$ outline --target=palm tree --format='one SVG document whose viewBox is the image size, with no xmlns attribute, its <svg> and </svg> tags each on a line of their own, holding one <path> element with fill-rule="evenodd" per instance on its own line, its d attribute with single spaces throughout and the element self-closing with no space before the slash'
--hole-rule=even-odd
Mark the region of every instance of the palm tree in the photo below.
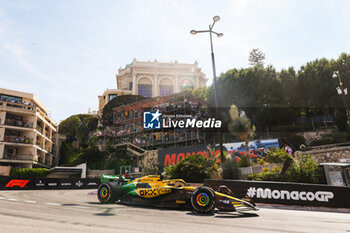
<svg viewBox="0 0 350 233">
<path fill-rule="evenodd" d="M 253 137 L 254 137 L 255 131 L 255 127 L 254 125 L 252 126 L 250 121 L 248 117 L 247 117 L 242 113 L 240 114 L 238 109 L 235 105 L 231 105 L 229 112 L 231 120 L 232 120 L 230 124 L 229 125 L 229 130 L 242 141 L 246 142 L 245 143 L 245 148 L 246 150 L 245 155 L 247 158 L 248 164 L 249 162 L 249 139 Z"/>
</svg>

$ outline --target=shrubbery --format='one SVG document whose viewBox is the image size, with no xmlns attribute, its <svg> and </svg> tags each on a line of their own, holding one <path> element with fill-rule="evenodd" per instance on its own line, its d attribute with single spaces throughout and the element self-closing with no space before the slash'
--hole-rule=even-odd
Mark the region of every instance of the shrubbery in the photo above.
<svg viewBox="0 0 350 233">
<path fill-rule="evenodd" d="M 334 143 L 341 143 L 346 142 L 348 137 L 348 133 L 347 132 L 333 131 L 330 135 L 326 135 L 332 138 Z"/>
<path fill-rule="evenodd" d="M 217 165 L 214 158 L 207 158 L 201 155 L 197 154 L 193 155 L 187 157 L 178 163 L 178 164 L 166 167 L 165 170 L 166 174 L 170 176 L 173 179 L 183 179 L 188 182 L 200 183 L 209 178 L 213 172 L 217 170 Z"/>
<path fill-rule="evenodd" d="M 287 160 L 288 160 L 292 159 L 291 155 L 290 155 L 287 153 L 282 149 L 277 148 L 272 150 L 267 151 L 265 158 L 265 162 L 266 161 L 270 163 L 283 163 Z"/>
<path fill-rule="evenodd" d="M 347 141 L 348 137 L 349 136 L 347 132 L 335 131 L 332 132 L 332 133 L 324 135 L 323 138 L 312 141 L 309 145 L 312 146 L 318 146 L 330 144 L 337 143 L 342 143 Z"/>
<path fill-rule="evenodd" d="M 243 154 L 240 158 L 239 162 L 238 163 L 238 167 L 249 167 L 250 164 L 248 156 L 244 155 Z"/>
<path fill-rule="evenodd" d="M 310 129 L 309 125 L 281 125 L 273 127 L 271 131 L 274 132 L 279 133 L 284 132 L 282 133 L 291 132 L 301 132 L 305 131 L 310 130 Z"/>
<path fill-rule="evenodd" d="M 281 169 L 277 166 L 270 170 L 268 168 L 264 168 L 263 172 L 249 175 L 248 178 L 249 180 L 264 181 L 278 181 L 287 182 L 310 183 L 321 183 L 325 182 L 319 177 L 321 177 L 319 172 L 318 166 L 314 159 L 313 160 L 309 154 L 305 156 L 299 156 L 297 160 L 291 164 L 287 170 L 284 174 L 281 173 Z"/>
<path fill-rule="evenodd" d="M 304 136 L 300 135 L 296 135 L 291 138 L 291 142 L 294 148 L 297 150 L 300 148 L 300 145 L 306 145 L 306 140 Z"/>
<path fill-rule="evenodd" d="M 48 169 L 44 168 L 22 168 L 18 169 L 14 168 L 10 170 L 10 176 L 18 178 L 25 178 L 29 179 L 36 178 L 44 178 L 46 177 L 48 173 Z"/>
<path fill-rule="evenodd" d="M 240 172 L 239 171 L 237 164 L 236 159 L 227 159 L 222 165 L 222 175 L 223 179 L 239 179 Z"/>
<path fill-rule="evenodd" d="M 323 145 L 332 144 L 334 142 L 332 138 L 330 137 L 326 137 L 316 140 L 313 141 L 308 145 L 313 146 L 319 146 Z"/>
</svg>

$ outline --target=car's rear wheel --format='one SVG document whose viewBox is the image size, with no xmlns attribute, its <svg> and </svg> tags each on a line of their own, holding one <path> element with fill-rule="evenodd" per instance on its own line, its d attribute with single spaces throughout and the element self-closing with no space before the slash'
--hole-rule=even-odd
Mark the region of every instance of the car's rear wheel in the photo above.
<svg viewBox="0 0 350 233">
<path fill-rule="evenodd" d="M 118 196 L 119 190 L 119 185 L 115 182 L 107 182 L 109 183 L 104 183 L 100 185 L 97 192 L 97 196 L 99 200 L 102 204 L 109 204 L 114 203 L 117 201 L 119 194 Z"/>
<path fill-rule="evenodd" d="M 192 193 L 191 200 L 192 207 L 199 213 L 213 213 L 216 205 L 216 197 L 214 191 L 209 187 L 204 186 L 198 188 Z"/>
</svg>

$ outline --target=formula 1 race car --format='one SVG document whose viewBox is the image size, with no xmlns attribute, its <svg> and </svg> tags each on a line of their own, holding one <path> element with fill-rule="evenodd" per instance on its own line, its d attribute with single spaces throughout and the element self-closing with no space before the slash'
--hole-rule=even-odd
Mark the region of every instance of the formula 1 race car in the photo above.
<svg viewBox="0 0 350 233">
<path fill-rule="evenodd" d="M 114 203 L 118 201 L 125 204 L 131 204 L 147 206 L 186 209 L 193 209 L 199 213 L 213 213 L 216 208 L 220 211 L 234 211 L 241 212 L 254 210 L 258 210 L 252 200 L 244 200 L 233 197 L 230 189 L 223 185 L 219 187 L 218 191 L 214 191 L 211 187 L 207 186 L 195 187 L 188 185 L 184 180 L 180 179 L 163 180 L 162 176 L 147 176 L 128 181 L 117 177 L 103 175 L 101 180 L 102 182 L 98 189 L 97 196 L 100 202 L 104 204 Z"/>
</svg>

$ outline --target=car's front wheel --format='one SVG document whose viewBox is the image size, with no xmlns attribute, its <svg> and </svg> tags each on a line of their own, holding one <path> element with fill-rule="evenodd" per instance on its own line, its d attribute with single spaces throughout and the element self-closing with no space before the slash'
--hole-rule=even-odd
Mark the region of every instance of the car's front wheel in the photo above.
<svg viewBox="0 0 350 233">
<path fill-rule="evenodd" d="M 114 203 L 116 202 L 118 198 L 119 186 L 116 182 L 109 182 L 107 183 L 102 183 L 98 188 L 97 192 L 97 196 L 99 200 L 102 204 L 109 204 Z"/>
<path fill-rule="evenodd" d="M 216 206 L 216 197 L 214 191 L 209 187 L 204 186 L 198 188 L 192 193 L 191 200 L 192 207 L 199 213 L 209 213 L 214 212 L 214 210 Z"/>
</svg>

